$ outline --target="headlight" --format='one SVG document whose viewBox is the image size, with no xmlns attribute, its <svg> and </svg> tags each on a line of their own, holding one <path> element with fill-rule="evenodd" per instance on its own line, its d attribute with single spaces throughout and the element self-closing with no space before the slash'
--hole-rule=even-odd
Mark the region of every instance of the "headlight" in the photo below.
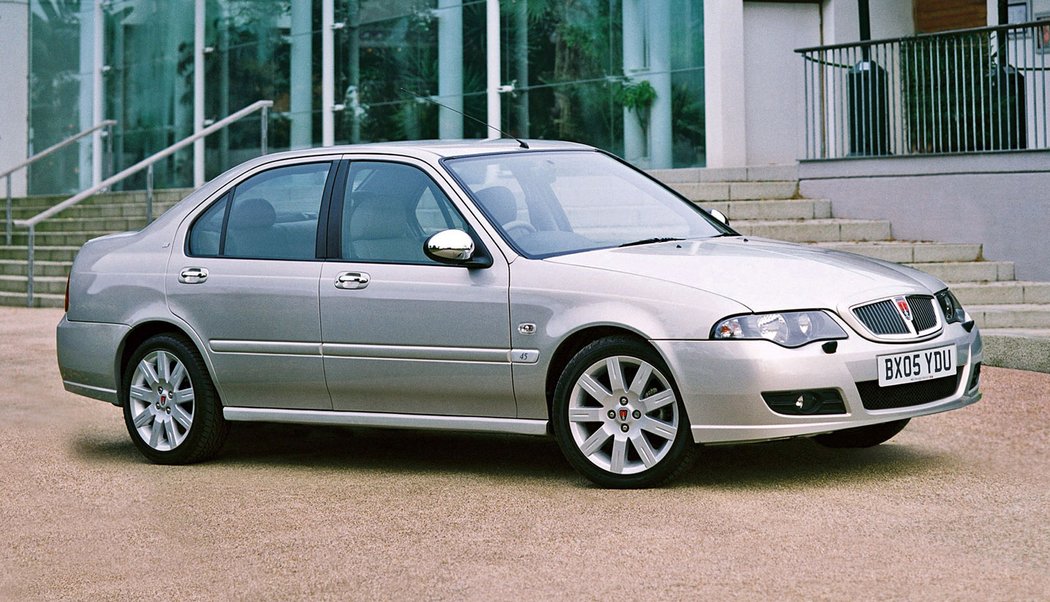
<svg viewBox="0 0 1050 602">
<path fill-rule="evenodd" d="M 946 323 L 958 323 L 968 321 L 968 317 L 961 304 L 951 291 L 946 289 L 935 295 L 938 302 L 945 316 Z"/>
<path fill-rule="evenodd" d="M 824 311 L 803 311 L 801 312 L 790 312 L 744 315 L 727 318 L 717 323 L 712 330 L 711 338 L 721 340 L 758 340 L 765 339 L 786 347 L 799 347 L 815 341 L 841 339 L 847 338 L 846 332 Z"/>
</svg>

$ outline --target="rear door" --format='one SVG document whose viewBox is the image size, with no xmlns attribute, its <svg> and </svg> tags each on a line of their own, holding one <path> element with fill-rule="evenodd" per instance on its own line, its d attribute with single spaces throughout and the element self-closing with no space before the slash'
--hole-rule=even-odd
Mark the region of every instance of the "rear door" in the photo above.
<svg viewBox="0 0 1050 602">
<path fill-rule="evenodd" d="M 330 193 L 338 163 L 336 157 L 290 160 L 261 168 L 243 178 L 185 224 L 179 239 L 186 243 L 172 253 L 166 274 L 169 309 L 192 327 L 207 346 L 222 399 L 226 406 L 309 409 L 331 409 L 331 401 L 324 380 L 318 301 L 318 281 L 324 261 L 318 257 L 318 220 L 326 196 Z"/>
<path fill-rule="evenodd" d="M 423 254 L 424 239 L 439 231 L 454 227 L 472 233 L 477 243 L 485 244 L 439 182 L 439 175 L 423 162 L 353 159 L 344 185 L 334 193 L 330 257 L 322 269 L 320 288 L 321 325 L 326 377 L 335 410 L 469 416 L 515 417 L 516 411 L 511 380 L 508 289 L 510 267 L 496 251 L 492 267 L 479 269 L 438 264 Z"/>
</svg>

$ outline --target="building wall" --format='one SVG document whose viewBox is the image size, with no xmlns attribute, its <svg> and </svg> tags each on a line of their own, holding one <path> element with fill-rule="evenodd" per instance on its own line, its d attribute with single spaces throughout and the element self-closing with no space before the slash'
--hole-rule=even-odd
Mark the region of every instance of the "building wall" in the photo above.
<svg viewBox="0 0 1050 602">
<path fill-rule="evenodd" d="M 803 63 L 800 56 L 793 51 L 798 48 L 820 45 L 820 7 L 815 4 L 792 4 L 769 2 L 745 2 L 744 7 L 743 32 L 746 121 L 750 126 L 746 131 L 746 165 L 780 164 L 793 162 L 804 153 L 804 110 Z"/>
<path fill-rule="evenodd" d="M 714 167 L 792 163 L 804 155 L 804 95 L 802 58 L 793 50 L 803 47 L 857 42 L 860 36 L 857 0 L 825 0 L 818 2 L 742 2 L 738 0 L 706 0 L 705 5 L 706 74 L 708 145 L 708 165 Z M 913 0 L 881 0 L 870 3 L 870 25 L 873 39 L 903 37 L 914 33 Z"/>
<path fill-rule="evenodd" d="M 921 33 L 934 33 L 957 29 L 963 29 L 985 26 L 990 8 L 986 0 L 915 0 L 914 10 L 916 29 Z M 991 9 L 997 16 L 997 6 Z"/>
<path fill-rule="evenodd" d="M 3 66 L 0 71 L 0 104 L 3 108 L 3 117 L 0 121 L 0 170 L 6 170 L 27 158 L 28 49 L 28 0 L 0 0 L 0 40 L 4 40 L 4 51 Z M 12 193 L 17 196 L 25 193 L 25 171 L 21 170 L 12 176 Z M 0 183 L 0 195 L 6 195 L 5 183 Z"/>
<path fill-rule="evenodd" d="M 1022 280 L 1050 280 L 1050 167 L 1050 150 L 972 155 L 924 157 L 886 157 L 877 159 L 804 162 L 800 165 L 800 192 L 808 197 L 832 199 L 836 217 L 892 220 L 894 237 L 901 239 L 983 243 L 985 259 L 1015 261 L 1016 277 Z"/>
</svg>

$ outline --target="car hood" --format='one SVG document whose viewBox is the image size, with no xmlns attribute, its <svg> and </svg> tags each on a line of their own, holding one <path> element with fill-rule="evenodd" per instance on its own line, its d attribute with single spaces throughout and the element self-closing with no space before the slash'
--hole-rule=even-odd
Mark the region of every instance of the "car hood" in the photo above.
<svg viewBox="0 0 1050 602">
<path fill-rule="evenodd" d="M 712 239 L 671 242 L 591 251 L 550 258 L 546 261 L 626 274 L 632 274 L 675 283 L 727 297 L 746 306 L 754 312 L 824 308 L 842 310 L 855 304 L 883 297 L 906 294 L 929 294 L 944 288 L 943 283 L 931 276 L 910 268 L 849 253 L 764 239 L 737 237 L 721 237 Z"/>
</svg>

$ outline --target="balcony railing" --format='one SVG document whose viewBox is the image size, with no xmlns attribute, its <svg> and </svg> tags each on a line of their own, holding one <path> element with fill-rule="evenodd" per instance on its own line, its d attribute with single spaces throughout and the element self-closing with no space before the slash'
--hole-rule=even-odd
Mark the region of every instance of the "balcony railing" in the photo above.
<svg viewBox="0 0 1050 602">
<path fill-rule="evenodd" d="M 1047 116 L 1048 82 L 1047 67 L 1050 63 L 1050 20 L 893 39 L 799 49 L 804 61 L 805 159 L 968 153 L 1049 148 Z"/>
</svg>

